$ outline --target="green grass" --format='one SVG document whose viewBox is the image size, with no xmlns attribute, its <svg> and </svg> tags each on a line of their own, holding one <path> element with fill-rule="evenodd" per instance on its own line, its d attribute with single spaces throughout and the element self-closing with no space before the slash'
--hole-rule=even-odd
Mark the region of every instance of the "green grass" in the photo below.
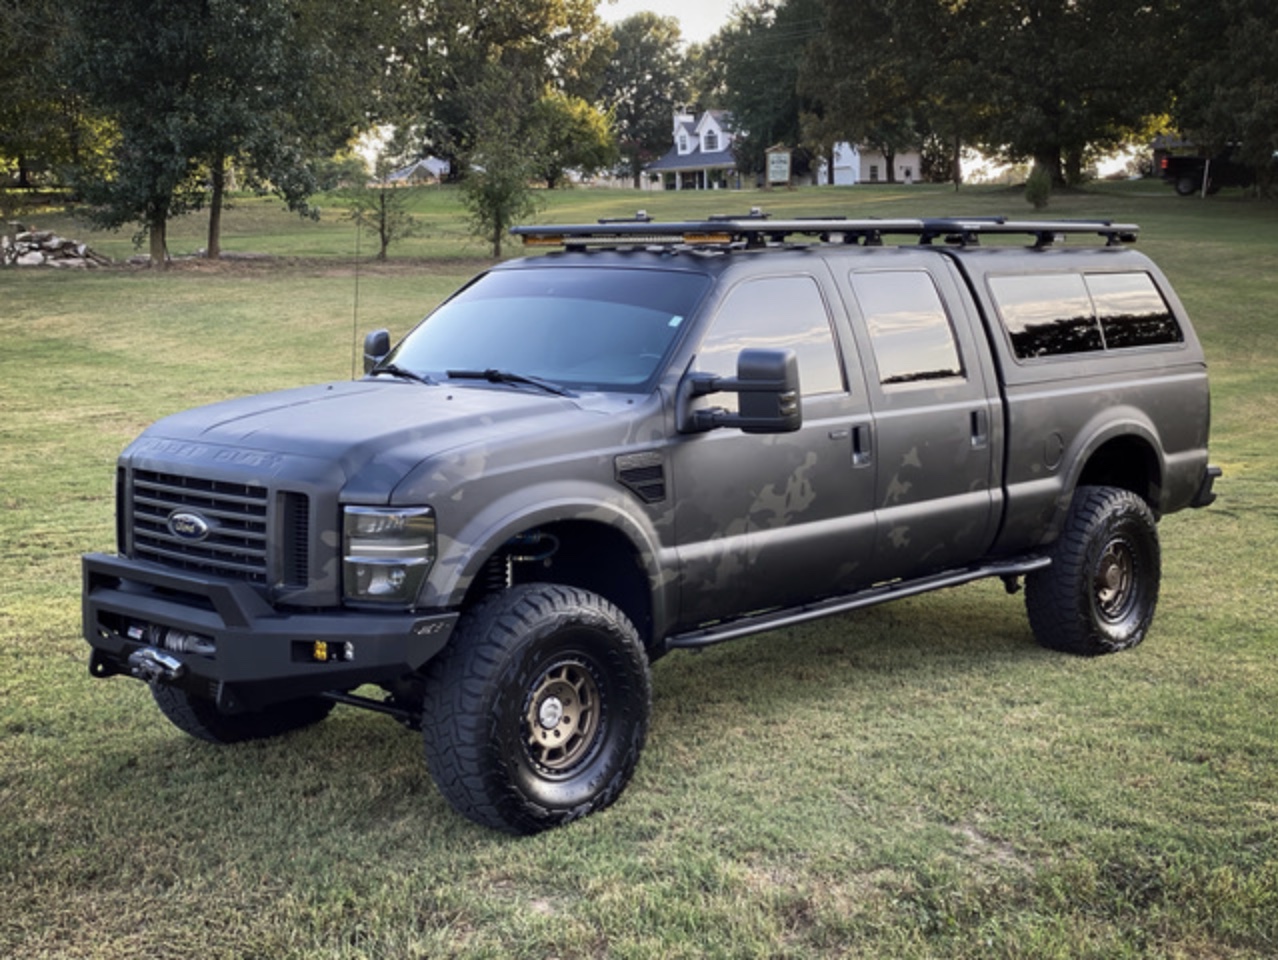
<svg viewBox="0 0 1278 960">
<path fill-rule="evenodd" d="M 433 233 L 393 249 L 391 264 L 359 266 L 359 315 L 354 317 L 353 231 L 342 220 L 298 221 L 269 201 L 242 198 L 227 215 L 226 249 L 276 254 L 276 261 L 74 273 L 0 270 L 0 890 L 0 956 L 17 958 L 748 957 L 1264 958 L 1278 953 L 1278 414 L 1278 207 L 1225 194 L 1206 202 L 1179 199 L 1159 184 L 1103 184 L 1052 199 L 1047 216 L 1131 218 L 1193 315 L 1211 362 L 1214 392 L 1213 459 L 1226 467 L 1216 506 L 1163 521 L 1165 578 L 1159 612 L 1147 643 L 1130 653 L 1083 661 L 1036 648 L 1019 599 L 986 582 L 657 662 L 652 735 L 634 781 L 616 807 L 568 828 L 521 841 L 480 830 L 450 813 L 429 782 L 416 736 L 375 715 L 340 709 L 322 726 L 274 741 L 224 749 L 193 742 L 165 724 L 139 683 L 90 680 L 79 630 L 79 553 L 111 549 L 113 457 L 150 420 L 199 402 L 350 374 L 353 340 L 375 325 L 400 333 L 480 264 L 450 190 L 422 191 L 414 198 Z M 543 219 L 588 220 L 645 208 L 660 218 L 743 211 L 758 203 L 780 214 L 1031 214 L 1018 190 L 913 186 L 755 194 L 648 194 L 579 190 L 549 196 Z M 121 257 L 128 238 L 92 235 L 50 211 L 28 217 Z M 174 252 L 203 245 L 195 219 L 174 227 Z"/>
</svg>

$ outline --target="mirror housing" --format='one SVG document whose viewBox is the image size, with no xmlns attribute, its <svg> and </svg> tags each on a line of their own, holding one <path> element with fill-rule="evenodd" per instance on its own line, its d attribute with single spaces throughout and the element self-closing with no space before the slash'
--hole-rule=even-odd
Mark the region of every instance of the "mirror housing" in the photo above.
<svg viewBox="0 0 1278 960">
<path fill-rule="evenodd" d="M 390 335 L 388 329 L 379 329 L 367 334 L 364 340 L 363 353 L 363 369 L 366 376 L 389 354 L 391 347 Z"/>
<path fill-rule="evenodd" d="M 744 349 L 738 357 L 736 378 L 717 377 L 711 374 L 693 373 L 686 376 L 680 385 L 677 406 L 680 433 L 699 433 L 723 427 L 737 428 L 746 433 L 761 434 L 792 432 L 799 429 L 802 423 L 801 401 L 797 356 L 794 350 Z M 691 409 L 691 400 L 717 392 L 730 392 L 739 394 L 739 412 L 731 413 L 722 408 Z"/>
</svg>

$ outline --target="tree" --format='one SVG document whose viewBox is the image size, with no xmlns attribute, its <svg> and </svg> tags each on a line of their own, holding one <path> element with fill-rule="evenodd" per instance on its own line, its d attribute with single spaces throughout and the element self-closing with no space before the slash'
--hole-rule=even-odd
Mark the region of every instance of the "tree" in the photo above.
<svg viewBox="0 0 1278 960">
<path fill-rule="evenodd" d="M 321 0 L 204 0 L 200 3 L 172 4 L 157 0 L 75 0 L 71 5 L 74 29 L 63 55 L 64 68 L 94 106 L 111 120 L 119 135 L 109 177 L 81 169 L 78 182 L 99 223 L 114 228 L 135 222 L 149 239 L 152 263 L 165 261 L 167 223 L 171 218 L 211 204 L 208 256 L 218 256 L 221 205 L 228 163 L 237 163 L 247 184 L 276 192 L 295 210 L 306 212 L 306 199 L 316 187 L 307 160 L 332 153 L 355 127 L 351 99 L 336 97 L 335 64 L 345 6 Z M 318 32 L 319 6 L 332 11 L 328 33 Z"/>
<path fill-rule="evenodd" d="M 1095 152 L 1112 149 L 1148 127 L 1149 118 L 1166 110 L 1168 82 L 1165 14 L 1162 7 L 1143 0 L 973 0 L 957 9 L 970 54 L 979 67 L 970 82 L 982 84 L 981 98 L 986 107 L 984 146 L 1011 161 L 1031 160 L 1048 172 L 1055 186 L 1079 182 L 1086 159 Z"/>
<path fill-rule="evenodd" d="M 1222 0 L 1206 9 L 1185 3 L 1173 14 L 1185 57 L 1183 75 L 1175 110 L 1177 122 L 1206 150 L 1217 154 L 1233 143 L 1239 161 L 1254 169 L 1261 192 L 1270 192 L 1278 185 L 1274 161 L 1278 142 L 1278 8 L 1262 0 Z"/>
<path fill-rule="evenodd" d="M 435 0 L 427 4 L 402 2 L 401 27 L 389 52 L 388 117 L 398 128 L 398 149 L 409 155 L 431 153 L 459 162 L 475 150 L 478 140 L 477 118 L 469 105 L 471 93 L 486 82 L 494 63 L 523 85 L 521 92 L 530 104 L 547 88 L 572 96 L 591 97 L 598 86 L 600 74 L 612 48 L 610 35 L 595 12 L 595 0 L 505 0 L 501 3 L 477 3 L 473 0 Z M 454 161 L 453 168 L 460 171 L 464 164 Z"/>
<path fill-rule="evenodd" d="M 379 157 L 376 166 L 377 183 L 373 186 L 365 183 L 343 189 L 342 194 L 349 204 L 348 218 L 361 230 L 374 236 L 379 244 L 377 259 L 385 262 L 389 246 L 393 243 L 419 234 L 422 224 L 410 211 L 408 202 L 410 194 L 405 190 L 388 185 L 387 178 L 391 165 L 385 157 Z"/>
<path fill-rule="evenodd" d="M 977 114 L 972 105 L 972 94 L 982 88 L 976 79 L 963 18 L 954 5 L 935 0 L 862 0 L 854 5 L 825 0 L 821 32 L 811 43 L 800 74 L 799 88 L 817 107 L 816 113 L 828 137 L 873 146 L 886 157 L 889 180 L 894 176 L 894 154 L 900 149 L 927 147 L 923 154 L 933 177 L 961 181 L 959 155 L 964 138 L 978 132 Z"/>
<path fill-rule="evenodd" d="M 62 5 L 45 0 L 0 0 L 0 174 L 7 168 L 16 174 L 17 186 L 24 188 L 32 187 L 37 173 L 65 164 L 74 151 L 81 136 L 79 116 L 72 93 L 61 81 L 55 68 L 56 50 L 66 28 L 66 19 Z"/>
<path fill-rule="evenodd" d="M 797 157 L 800 172 L 809 165 L 813 151 L 806 148 L 802 116 L 813 113 L 811 101 L 801 93 L 797 81 L 811 41 L 820 34 L 822 10 L 818 0 L 757 0 L 737 9 L 734 17 L 715 39 L 716 54 L 722 58 L 726 91 L 722 105 L 731 113 L 736 134 L 734 145 L 738 168 L 746 173 L 764 170 L 766 149 L 777 144 L 802 148 Z M 810 131 L 817 129 L 817 124 L 810 123 Z"/>
<path fill-rule="evenodd" d="M 532 155 L 536 172 L 551 190 L 562 182 L 566 169 L 576 169 L 586 174 L 614 166 L 620 158 L 608 118 L 582 99 L 550 89 L 536 102 L 522 125 L 525 134 L 520 138 Z"/>
<path fill-rule="evenodd" d="M 643 11 L 614 25 L 612 35 L 616 51 L 603 76 L 599 98 L 613 118 L 622 160 L 638 189 L 644 166 L 660 157 L 671 145 L 671 130 L 674 111 L 686 94 L 683 59 L 679 51 L 682 41 L 678 20 Z"/>
<path fill-rule="evenodd" d="M 538 198 L 529 184 L 534 173 L 533 157 L 518 137 L 511 135 L 529 108 L 526 81 L 515 71 L 493 62 L 487 66 L 478 82 L 463 94 L 462 99 L 473 130 L 473 145 L 466 159 L 467 172 L 461 186 L 461 198 L 469 213 L 473 233 L 488 242 L 494 258 L 501 258 L 503 240 L 510 226 L 534 214 L 539 206 Z"/>
</svg>

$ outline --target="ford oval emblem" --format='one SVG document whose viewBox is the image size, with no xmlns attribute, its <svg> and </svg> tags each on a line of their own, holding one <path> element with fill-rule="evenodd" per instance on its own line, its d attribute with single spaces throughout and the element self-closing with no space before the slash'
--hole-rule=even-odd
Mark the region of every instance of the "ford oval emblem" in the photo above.
<svg viewBox="0 0 1278 960">
<path fill-rule="evenodd" d="M 198 514 L 190 511 L 175 511 L 167 518 L 167 528 L 176 537 L 183 540 L 193 542 L 203 541 L 211 531 L 211 527 L 208 521 Z"/>
</svg>

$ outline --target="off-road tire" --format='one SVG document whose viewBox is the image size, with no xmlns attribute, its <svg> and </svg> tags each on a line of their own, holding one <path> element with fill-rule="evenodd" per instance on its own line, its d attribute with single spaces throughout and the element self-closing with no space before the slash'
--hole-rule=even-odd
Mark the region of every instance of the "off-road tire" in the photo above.
<svg viewBox="0 0 1278 960">
<path fill-rule="evenodd" d="M 1143 640 L 1153 618 L 1158 597 L 1161 572 L 1160 548 L 1155 518 L 1144 499 L 1120 487 L 1081 487 L 1077 489 L 1063 532 L 1051 550 L 1052 566 L 1027 576 L 1026 603 L 1033 634 L 1041 646 L 1085 656 L 1101 655 L 1133 647 Z"/>
<path fill-rule="evenodd" d="M 528 584 L 501 592 L 465 614 L 447 648 L 428 667 L 422 721 L 425 761 L 440 792 L 459 813 L 482 825 L 517 834 L 531 834 L 574 820 L 614 803 L 632 776 L 645 741 L 651 705 L 651 681 L 647 659 L 635 628 L 618 608 L 591 592 L 554 584 Z"/>
<path fill-rule="evenodd" d="M 335 705 L 333 701 L 320 698 L 308 698 L 276 704 L 259 711 L 231 714 L 220 712 L 213 701 L 195 696 L 179 688 L 152 683 L 151 691 L 158 708 L 172 724 L 190 736 L 216 744 L 230 744 L 273 737 L 318 723 L 327 717 Z"/>
</svg>

